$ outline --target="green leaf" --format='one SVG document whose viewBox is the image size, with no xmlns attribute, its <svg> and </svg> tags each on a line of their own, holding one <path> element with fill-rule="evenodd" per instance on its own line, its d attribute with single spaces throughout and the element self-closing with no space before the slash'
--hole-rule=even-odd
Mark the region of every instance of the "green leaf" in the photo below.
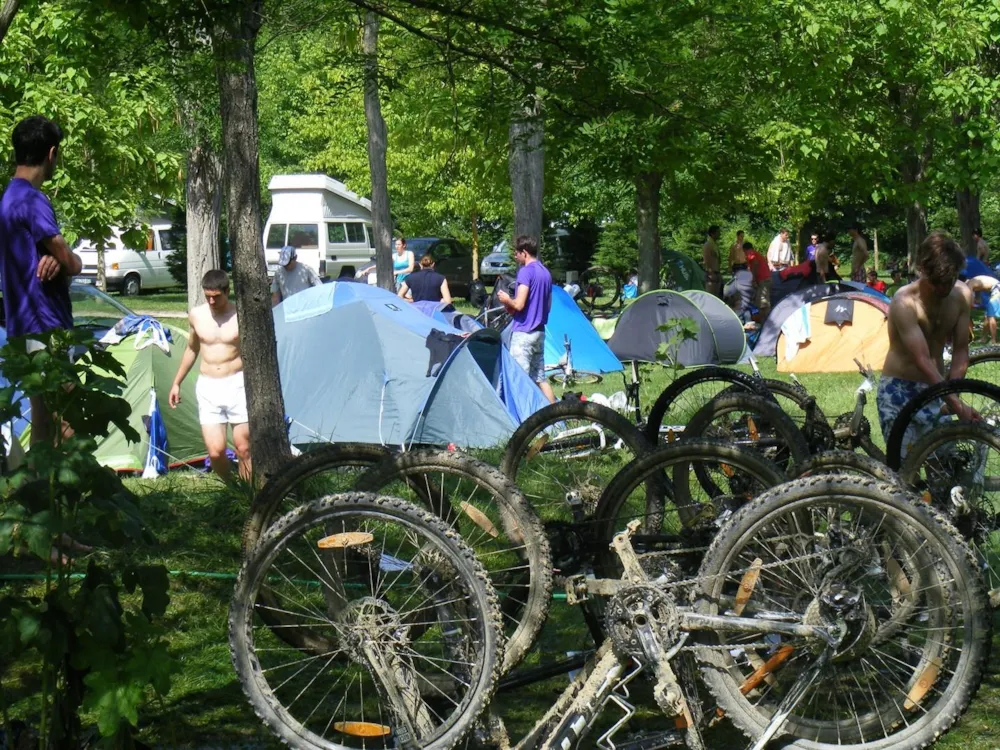
<svg viewBox="0 0 1000 750">
<path fill-rule="evenodd" d="M 137 585 L 141 588 L 143 597 L 142 610 L 148 619 L 165 614 L 170 599 L 169 594 L 169 581 L 167 567 L 160 565 L 151 565 L 125 569 L 123 576 L 123 585 L 129 593 L 133 593 Z"/>
<path fill-rule="evenodd" d="M 817 36 L 820 30 L 820 26 L 817 22 L 812 22 L 806 26 L 806 31 L 809 35 L 813 37 Z"/>
</svg>

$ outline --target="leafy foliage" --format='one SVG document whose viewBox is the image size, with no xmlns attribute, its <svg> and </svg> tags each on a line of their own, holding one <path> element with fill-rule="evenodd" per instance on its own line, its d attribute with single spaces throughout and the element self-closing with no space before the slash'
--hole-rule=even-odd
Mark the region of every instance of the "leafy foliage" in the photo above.
<svg viewBox="0 0 1000 750">
<path fill-rule="evenodd" d="M 67 426 L 53 443 L 37 442 L 26 452 L 24 463 L 0 479 L 0 555 L 19 558 L 18 568 L 41 571 L 37 586 L 6 587 L 0 601 L 0 639 L 5 654 L 34 649 L 42 663 L 42 687 L 38 700 L 40 746 L 77 747 L 80 739 L 79 711 L 94 711 L 102 736 L 120 735 L 138 724 L 138 712 L 150 689 L 164 695 L 177 664 L 168 654 L 160 621 L 169 603 L 167 572 L 165 567 L 134 564 L 129 561 L 131 545 L 153 543 L 134 498 L 114 472 L 99 465 L 94 456 L 95 436 L 104 435 L 112 425 L 134 441 L 140 437 L 128 424 L 129 404 L 119 397 L 125 372 L 113 356 L 97 347 L 88 332 L 56 330 L 42 337 L 46 349 L 28 354 L 26 338 L 13 338 L 0 351 L 3 375 L 10 384 L 0 390 L 0 421 L 5 422 L 20 414 L 21 394 L 42 399 L 56 422 Z M 73 573 L 72 555 L 80 554 L 83 542 L 103 550 L 107 557 L 92 556 L 82 576 Z"/>
</svg>

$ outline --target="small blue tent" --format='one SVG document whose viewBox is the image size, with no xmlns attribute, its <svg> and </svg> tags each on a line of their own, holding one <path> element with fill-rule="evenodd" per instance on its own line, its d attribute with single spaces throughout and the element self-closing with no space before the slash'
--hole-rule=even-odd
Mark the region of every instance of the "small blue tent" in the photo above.
<svg viewBox="0 0 1000 750">
<path fill-rule="evenodd" d="M 387 291 L 367 285 L 333 282 L 298 293 L 275 308 L 274 314 L 280 373 L 286 412 L 291 421 L 290 438 L 294 444 L 322 441 L 349 441 L 395 445 L 455 443 L 465 447 L 490 447 L 505 443 L 522 420 L 548 403 L 537 387 L 516 364 L 502 345 L 498 333 L 486 329 L 468 334 L 425 315 Z"/>
<path fill-rule="evenodd" d="M 966 258 L 966 262 L 961 274 L 969 278 L 976 276 L 983 275 L 998 278 L 996 272 L 977 258 L 971 256 Z"/>
<path fill-rule="evenodd" d="M 562 288 L 554 285 L 552 289 L 552 304 L 545 330 L 545 347 L 544 356 L 546 368 L 557 367 L 565 353 L 564 337 L 568 337 L 571 345 L 574 370 L 599 374 L 622 371 L 623 365 L 610 349 L 570 295 Z"/>
</svg>

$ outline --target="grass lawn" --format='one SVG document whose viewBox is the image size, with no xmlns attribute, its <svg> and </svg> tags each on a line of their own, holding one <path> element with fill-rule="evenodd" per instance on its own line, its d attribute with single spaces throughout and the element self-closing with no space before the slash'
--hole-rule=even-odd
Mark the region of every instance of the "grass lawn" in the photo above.
<svg viewBox="0 0 1000 750">
<path fill-rule="evenodd" d="M 158 539 L 157 546 L 135 552 L 141 560 L 164 563 L 171 571 L 171 601 L 168 616 L 171 649 L 182 667 L 165 699 L 151 699 L 140 714 L 140 739 L 160 747 L 279 747 L 252 712 L 237 683 L 229 657 L 226 622 L 228 602 L 240 557 L 240 534 L 250 501 L 225 489 L 211 477 L 185 472 L 155 481 L 129 480 Z M 941 740 L 936 747 L 969 750 L 994 750 L 1000 747 L 1000 677 L 995 669 L 988 674 L 972 708 L 956 729 Z M 529 725 L 548 708 L 567 683 L 565 676 L 500 694 L 497 700 L 509 724 Z M 829 418 L 852 410 L 859 374 L 801 375 L 800 380 L 814 395 Z M 22 656 L 0 674 L 4 701 L 13 717 L 31 715 L 31 696 L 38 687 L 33 664 Z M 558 653 L 581 647 L 582 620 L 578 612 L 557 600 L 541 642 L 544 651 Z M 185 310 L 184 293 L 148 293 L 121 301 L 138 310 Z M 650 367 L 642 371 L 641 400 L 646 411 L 673 375 L 662 367 Z M 741 748 L 748 743 L 724 723 L 709 736 L 710 748 Z M 627 729 L 635 732 L 664 721 L 657 711 L 645 707 Z M 623 380 L 615 374 L 596 386 L 578 390 L 608 394 L 623 388 Z M 878 443 L 882 442 L 872 397 L 866 410 Z M 766 377 L 779 377 L 771 360 L 760 363 Z M 641 687 L 636 698 L 645 706 L 652 706 Z M 606 719 L 618 718 L 615 711 L 608 710 Z M 586 746 L 593 746 L 594 734 Z"/>
</svg>

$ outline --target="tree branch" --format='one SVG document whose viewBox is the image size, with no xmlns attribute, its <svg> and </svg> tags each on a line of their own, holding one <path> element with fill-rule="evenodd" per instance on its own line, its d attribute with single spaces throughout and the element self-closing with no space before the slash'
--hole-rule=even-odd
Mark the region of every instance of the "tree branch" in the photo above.
<svg viewBox="0 0 1000 750">
<path fill-rule="evenodd" d="M 469 58 L 493 65 L 503 70 L 513 78 L 527 85 L 531 85 L 530 81 L 523 76 L 514 68 L 496 56 L 479 52 L 470 48 L 454 44 L 448 40 L 436 36 L 415 26 L 388 10 L 363 0 L 349 0 L 347 1 L 358 7 L 374 13 L 390 21 L 421 38 L 443 47 L 447 47 Z"/>
<path fill-rule="evenodd" d="M 19 7 L 21 0 L 4 0 L 3 6 L 0 9 L 0 43 L 3 40 Z"/>
</svg>

